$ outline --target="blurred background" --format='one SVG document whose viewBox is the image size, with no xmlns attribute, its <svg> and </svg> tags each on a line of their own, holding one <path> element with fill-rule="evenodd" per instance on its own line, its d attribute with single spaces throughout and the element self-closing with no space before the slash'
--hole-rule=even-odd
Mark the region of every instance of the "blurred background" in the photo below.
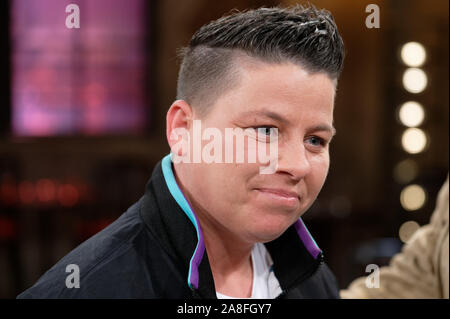
<svg viewBox="0 0 450 319">
<path fill-rule="evenodd" d="M 236 8 L 240 10 L 264 6 L 291 5 L 302 1 L 239 0 L 221 1 L 195 0 L 13 0 L 0 3 L 0 298 L 12 298 L 33 284 L 40 276 L 69 251 L 113 221 L 141 196 L 154 166 L 169 150 L 165 137 L 165 113 L 175 98 L 178 67 L 177 49 L 186 45 L 193 33 L 202 25 Z M 418 227 L 427 223 L 434 208 L 436 195 L 448 173 L 449 135 L 449 91 L 448 0 L 442 0 L 355 0 L 349 1 L 311 0 L 312 5 L 332 11 L 345 43 L 347 52 L 344 70 L 339 83 L 334 122 L 338 132 L 331 146 L 331 166 L 327 181 L 316 203 L 303 217 L 337 279 L 343 289 L 356 277 L 364 275 L 367 264 L 385 265 L 397 253 Z M 66 5 L 77 4 L 80 10 L 80 28 L 66 28 Z M 380 10 L 379 28 L 367 28 L 366 22 L 368 4 L 377 4 Z"/>
</svg>

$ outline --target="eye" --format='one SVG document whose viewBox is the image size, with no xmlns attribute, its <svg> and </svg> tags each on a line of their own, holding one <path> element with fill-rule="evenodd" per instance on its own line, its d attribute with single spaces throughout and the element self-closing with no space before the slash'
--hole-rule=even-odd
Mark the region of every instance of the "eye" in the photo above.
<svg viewBox="0 0 450 319">
<path fill-rule="evenodd" d="M 261 127 L 257 127 L 257 133 L 260 137 L 260 135 L 265 136 L 270 136 L 272 134 L 271 129 L 274 127 L 267 126 L 263 126 Z"/>
<path fill-rule="evenodd" d="M 327 141 L 324 139 L 320 137 L 316 136 L 312 136 L 310 137 L 306 140 L 310 142 L 309 143 L 315 147 L 325 147 L 327 145 Z"/>
<path fill-rule="evenodd" d="M 263 126 L 260 126 L 252 127 L 253 130 L 255 130 L 257 139 L 264 142 L 270 142 L 276 140 L 278 137 L 278 128 L 273 126 L 267 125 Z"/>
</svg>

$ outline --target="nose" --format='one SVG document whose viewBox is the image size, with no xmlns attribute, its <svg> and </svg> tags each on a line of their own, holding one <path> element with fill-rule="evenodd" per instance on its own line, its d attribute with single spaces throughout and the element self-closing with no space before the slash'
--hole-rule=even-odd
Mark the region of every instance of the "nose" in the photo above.
<svg viewBox="0 0 450 319">
<path fill-rule="evenodd" d="M 278 167 L 277 172 L 287 174 L 293 181 L 298 181 L 304 178 L 311 170 L 311 165 L 309 155 L 303 143 L 296 142 L 284 145 L 283 146 L 279 153 L 278 163 Z"/>
</svg>

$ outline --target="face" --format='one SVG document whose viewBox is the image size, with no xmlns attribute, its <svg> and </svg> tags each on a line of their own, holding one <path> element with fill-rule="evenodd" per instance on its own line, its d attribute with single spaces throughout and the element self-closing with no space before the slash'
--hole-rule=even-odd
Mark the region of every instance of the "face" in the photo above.
<svg viewBox="0 0 450 319">
<path fill-rule="evenodd" d="M 270 134 L 269 128 L 276 128 L 278 132 L 276 139 L 278 144 L 277 167 L 273 174 L 260 174 L 261 163 L 222 163 L 176 164 L 183 177 L 181 183 L 185 186 L 187 195 L 201 223 L 207 223 L 209 227 L 226 236 L 234 236 L 246 242 L 266 242 L 277 238 L 311 206 L 325 182 L 329 166 L 329 144 L 333 135 L 333 111 L 335 88 L 332 80 L 322 73 L 310 74 L 300 67 L 291 63 L 281 64 L 269 64 L 261 62 L 241 65 L 241 76 L 237 87 L 222 95 L 216 102 L 206 116 L 200 118 L 193 114 L 193 119 L 201 120 L 202 130 L 209 128 L 218 128 L 224 137 L 226 128 L 252 129 L 256 133 L 245 138 L 245 149 L 249 147 L 249 139 L 256 139 L 256 145 L 260 147 L 269 140 L 263 134 Z"/>
</svg>

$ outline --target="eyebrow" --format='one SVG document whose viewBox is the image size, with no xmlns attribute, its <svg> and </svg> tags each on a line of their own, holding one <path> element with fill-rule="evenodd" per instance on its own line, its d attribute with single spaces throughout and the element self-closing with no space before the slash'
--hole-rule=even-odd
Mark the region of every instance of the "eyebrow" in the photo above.
<svg viewBox="0 0 450 319">
<path fill-rule="evenodd" d="M 256 116 L 270 118 L 278 122 L 285 124 L 289 124 L 291 122 L 290 121 L 279 114 L 275 112 L 267 110 L 258 110 L 256 111 L 248 111 L 240 114 L 240 116 L 245 117 Z"/>
<path fill-rule="evenodd" d="M 241 114 L 239 115 L 243 117 L 256 116 L 269 118 L 286 125 L 291 123 L 288 119 L 277 113 L 272 111 L 266 110 L 259 110 L 255 111 L 248 111 Z M 330 132 L 333 137 L 336 133 L 336 129 L 334 127 L 327 124 L 321 124 L 316 126 L 315 126 L 308 129 L 309 132 L 324 131 Z"/>
<path fill-rule="evenodd" d="M 336 136 L 336 129 L 332 126 L 330 126 L 326 124 L 321 124 L 323 125 L 318 125 L 313 127 L 307 130 L 310 131 L 314 132 L 317 131 L 326 131 L 331 133 L 333 137 L 335 134 Z"/>
</svg>

